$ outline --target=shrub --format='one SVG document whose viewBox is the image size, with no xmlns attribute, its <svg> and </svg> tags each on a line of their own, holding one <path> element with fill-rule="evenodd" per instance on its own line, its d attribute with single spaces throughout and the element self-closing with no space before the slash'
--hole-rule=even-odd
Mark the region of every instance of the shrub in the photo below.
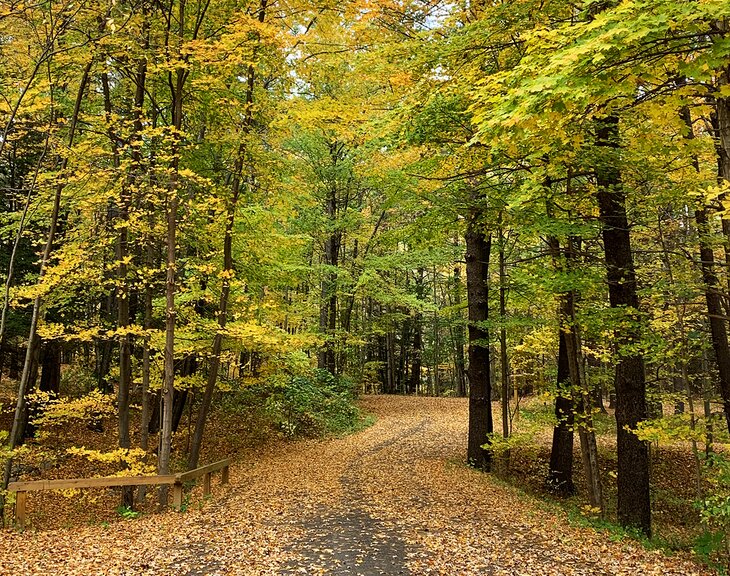
<svg viewBox="0 0 730 576">
<path fill-rule="evenodd" d="M 315 370 L 308 374 L 290 376 L 284 380 L 278 380 L 269 384 L 269 393 L 265 404 L 267 412 L 282 432 L 288 436 L 301 435 L 311 436 L 327 434 L 341 434 L 352 430 L 357 427 L 360 421 L 360 412 L 354 404 L 355 396 L 352 384 L 349 380 L 333 375 L 325 370 Z"/>
<path fill-rule="evenodd" d="M 696 502 L 696 506 L 699 511 L 701 520 L 706 530 L 705 534 L 696 542 L 696 551 L 709 560 L 723 559 L 726 563 L 730 557 L 730 460 L 725 455 L 717 453 L 710 453 L 705 460 L 704 470 L 710 489 L 705 497 Z"/>
</svg>

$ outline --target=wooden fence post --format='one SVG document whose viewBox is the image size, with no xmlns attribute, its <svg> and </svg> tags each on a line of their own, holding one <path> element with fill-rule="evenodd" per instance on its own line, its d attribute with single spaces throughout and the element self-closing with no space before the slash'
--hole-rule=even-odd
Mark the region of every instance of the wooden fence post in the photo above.
<svg viewBox="0 0 730 576">
<path fill-rule="evenodd" d="M 26 503 L 27 491 L 16 491 L 15 516 L 15 520 L 16 524 L 20 529 L 24 529 L 25 525 L 26 515 Z"/>
<path fill-rule="evenodd" d="M 229 481 L 229 466 L 227 465 L 222 468 L 221 483 L 226 485 Z"/>
<path fill-rule="evenodd" d="M 209 472 L 205 474 L 204 473 L 203 488 L 203 492 L 204 496 L 210 495 L 211 493 L 211 473 Z"/>
<path fill-rule="evenodd" d="M 183 497 L 183 485 L 181 481 L 177 480 L 173 486 L 173 508 L 178 511 L 180 511 L 182 507 Z"/>
</svg>

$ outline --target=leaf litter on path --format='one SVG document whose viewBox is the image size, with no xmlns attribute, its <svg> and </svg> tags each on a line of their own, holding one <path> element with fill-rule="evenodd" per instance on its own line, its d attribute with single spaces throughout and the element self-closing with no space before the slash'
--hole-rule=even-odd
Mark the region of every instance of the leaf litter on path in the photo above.
<svg viewBox="0 0 730 576">
<path fill-rule="evenodd" d="M 639 575 L 700 576 L 712 572 L 684 558 L 643 549 L 638 543 L 610 542 L 607 537 L 588 528 L 571 527 L 561 515 L 543 510 L 532 498 L 496 482 L 489 476 L 461 465 L 466 440 L 467 400 L 457 399 L 380 396 L 363 398 L 363 408 L 378 417 L 373 427 L 343 438 L 270 444 L 256 454 L 240 460 L 232 469 L 229 487 L 215 486 L 212 500 L 188 512 L 144 516 L 135 520 L 25 533 L 4 530 L 0 544 L 0 574 L 21 574 L 25 576 L 102 575 L 186 576 L 213 575 L 359 574 L 462 575 L 575 575 Z"/>
</svg>

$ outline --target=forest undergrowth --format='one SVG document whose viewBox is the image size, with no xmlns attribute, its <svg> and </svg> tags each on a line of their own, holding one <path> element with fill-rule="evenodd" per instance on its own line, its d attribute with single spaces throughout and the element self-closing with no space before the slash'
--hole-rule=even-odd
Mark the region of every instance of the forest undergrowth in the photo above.
<svg viewBox="0 0 730 576">
<path fill-rule="evenodd" d="M 372 424 L 372 417 L 358 409 L 352 385 L 348 380 L 334 378 L 325 372 L 313 371 L 310 375 L 293 377 L 284 382 L 258 382 L 220 396 L 209 423 L 210 430 L 201 455 L 201 465 L 227 458 L 237 460 L 254 458 L 263 451 L 284 446 L 296 439 L 332 437 L 350 433 Z M 138 449 L 129 450 L 130 457 L 124 460 L 117 446 L 117 432 L 113 409 L 104 410 L 114 402 L 113 397 L 93 394 L 77 397 L 67 396 L 41 414 L 34 438 L 28 440 L 15 458 L 12 480 L 85 478 L 118 475 L 121 462 L 129 462 L 129 467 L 123 475 L 156 475 L 157 433 L 151 434 L 147 454 Z M 106 525 L 117 520 L 135 518 L 140 514 L 152 514 L 159 510 L 156 490 L 150 490 L 144 498 L 136 499 L 133 509 L 120 505 L 119 489 L 32 492 L 28 501 L 32 529 L 70 528 L 81 525 Z M 172 472 L 185 471 L 195 420 L 195 399 L 191 399 L 180 419 L 172 444 Z M 12 418 L 14 382 L 5 380 L 0 391 L 0 426 L 8 426 Z M 184 508 L 204 505 L 201 488 L 197 487 L 187 494 Z M 131 411 L 131 430 L 139 430 L 140 412 L 136 409 Z"/>
<path fill-rule="evenodd" d="M 616 443 L 616 426 L 612 408 L 596 412 L 593 416 L 599 455 L 600 474 L 604 488 L 605 512 L 601 515 L 587 503 L 586 477 L 582 466 L 580 445 L 576 438 L 574 448 L 574 481 L 577 493 L 566 498 L 557 496 L 547 482 L 552 432 L 555 421 L 552 404 L 543 397 L 525 399 L 512 423 L 513 436 L 508 454 L 497 458 L 494 476 L 507 485 L 535 497 L 549 509 L 562 511 L 571 523 L 578 526 L 589 526 L 603 533 L 612 540 L 636 540 L 648 549 L 660 549 L 667 553 L 690 552 L 724 573 L 727 569 L 728 558 L 722 535 L 704 523 L 700 512 L 703 500 L 713 489 L 723 490 L 712 476 L 712 463 L 703 450 L 694 457 L 692 447 L 688 441 L 669 440 L 651 443 L 651 497 L 654 526 L 652 539 L 621 526 L 615 521 L 616 497 L 615 480 L 617 472 Z M 727 438 L 721 431 L 710 452 L 724 456 Z M 666 406 L 666 414 L 674 407 Z"/>
</svg>

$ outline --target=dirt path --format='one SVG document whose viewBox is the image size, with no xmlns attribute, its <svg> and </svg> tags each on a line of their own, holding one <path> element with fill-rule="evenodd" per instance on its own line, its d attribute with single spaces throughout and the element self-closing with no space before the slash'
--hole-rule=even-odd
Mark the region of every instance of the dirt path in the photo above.
<svg viewBox="0 0 730 576">
<path fill-rule="evenodd" d="M 104 527 L 97 525 L 19 535 L 8 531 L 0 534 L 0 575 L 179 575 L 183 576 L 332 574 L 337 575 L 591 575 L 697 575 L 706 573 L 695 565 L 625 543 L 614 543 L 590 530 L 569 527 L 563 519 L 541 509 L 535 501 L 459 464 L 465 444 L 466 401 L 455 399 L 374 397 L 363 400 L 366 408 L 378 415 L 376 425 L 358 434 L 337 440 L 299 442 L 269 447 L 233 468 L 230 488 L 214 488 L 214 498 L 199 507 L 194 502 L 187 513 L 149 516 Z"/>
<path fill-rule="evenodd" d="M 391 437 L 367 449 L 353 458 L 339 479 L 342 490 L 341 501 L 317 511 L 300 524 L 305 534 L 287 549 L 296 555 L 281 573 L 287 575 L 300 574 L 317 569 L 333 575 L 354 575 L 409 574 L 407 550 L 408 546 L 403 535 L 393 523 L 387 523 L 372 516 L 367 510 L 368 499 L 362 488 L 367 478 L 366 459 L 377 459 L 382 450 L 395 445 L 405 445 L 416 435 L 423 432 L 428 421 L 424 418 L 416 425 L 406 429 L 391 428 Z"/>
</svg>

